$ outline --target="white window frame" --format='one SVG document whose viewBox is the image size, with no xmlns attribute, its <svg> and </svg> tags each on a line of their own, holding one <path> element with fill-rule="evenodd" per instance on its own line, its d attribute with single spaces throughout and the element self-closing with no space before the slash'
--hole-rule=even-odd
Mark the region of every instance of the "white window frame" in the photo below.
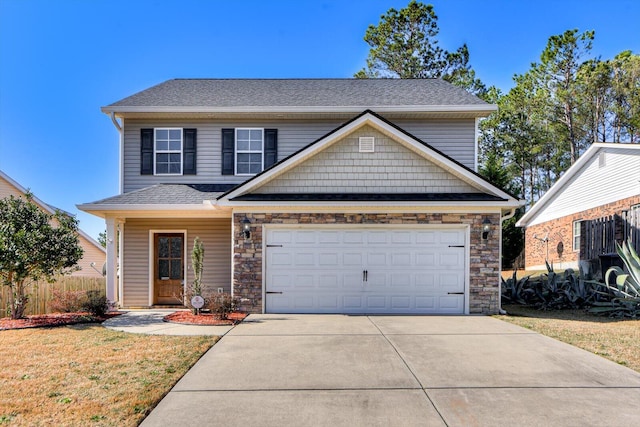
<svg viewBox="0 0 640 427">
<path fill-rule="evenodd" d="M 184 139 L 184 135 L 183 128 L 154 128 L 154 138 L 153 145 L 154 151 L 153 155 L 154 175 L 163 176 L 178 176 L 183 175 L 183 159 Z M 156 168 L 157 162 L 157 154 L 180 154 L 180 173 L 158 173 Z M 167 150 L 157 150 L 157 131 L 167 130 L 169 135 L 171 130 L 176 130 L 180 131 L 180 150 L 172 150 L 168 148 Z"/>
<path fill-rule="evenodd" d="M 259 173 L 264 170 L 264 128 L 235 128 L 234 143 L 234 174 L 237 176 L 254 176 L 258 173 L 237 173 L 238 159 L 238 154 L 260 154 L 261 164 Z M 258 130 L 261 132 L 261 148 L 259 152 L 255 150 L 238 150 L 238 131 L 255 131 Z"/>
<path fill-rule="evenodd" d="M 581 228 L 580 223 L 581 225 L 582 220 L 576 220 L 572 222 L 572 246 L 573 252 L 579 252 L 580 250 L 581 236 Z M 577 248 L 576 245 L 576 238 L 578 238 L 577 244 Z"/>
</svg>

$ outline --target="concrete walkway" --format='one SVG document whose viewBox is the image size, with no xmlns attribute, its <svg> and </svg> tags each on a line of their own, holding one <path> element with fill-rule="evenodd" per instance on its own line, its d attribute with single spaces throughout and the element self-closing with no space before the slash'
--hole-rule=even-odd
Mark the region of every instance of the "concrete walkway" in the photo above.
<svg viewBox="0 0 640 427">
<path fill-rule="evenodd" d="M 176 311 L 175 309 L 168 309 L 166 310 L 135 310 L 127 311 L 123 314 L 109 319 L 101 324 L 107 328 L 130 333 L 166 335 L 208 335 L 223 336 L 234 327 L 232 326 L 212 326 L 186 325 L 164 322 L 163 317 Z"/>
<path fill-rule="evenodd" d="M 274 426 L 464 426 L 514 425 L 523 426 L 581 426 L 598 425 L 637 426 L 640 417 L 634 403 L 640 401 L 640 374 L 590 353 L 522 328 L 488 317 L 289 315 L 252 315 L 232 330 L 201 358 L 142 423 L 143 427 L 177 425 Z"/>
</svg>

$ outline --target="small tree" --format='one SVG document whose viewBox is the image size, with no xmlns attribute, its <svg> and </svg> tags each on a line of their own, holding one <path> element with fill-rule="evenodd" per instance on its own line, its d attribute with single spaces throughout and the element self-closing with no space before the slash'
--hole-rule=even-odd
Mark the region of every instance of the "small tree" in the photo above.
<svg viewBox="0 0 640 427">
<path fill-rule="evenodd" d="M 23 318 L 29 298 L 28 290 L 31 284 L 42 279 L 52 281 L 55 274 L 65 274 L 74 270 L 78 261 L 83 256 L 83 251 L 79 244 L 77 221 L 74 217 L 59 211 L 52 215 L 41 210 L 33 201 L 33 196 L 28 192 L 25 198 L 11 196 L 0 200 L 0 282 L 10 288 L 9 300 L 12 319 Z"/>
<path fill-rule="evenodd" d="M 197 236 L 194 240 L 194 244 L 191 256 L 192 262 L 192 266 L 194 274 L 194 279 L 190 297 L 195 296 L 202 296 L 202 283 L 201 281 L 203 269 L 204 248 L 200 239 Z M 199 309 L 195 309 L 197 315 L 199 313 Z"/>
</svg>

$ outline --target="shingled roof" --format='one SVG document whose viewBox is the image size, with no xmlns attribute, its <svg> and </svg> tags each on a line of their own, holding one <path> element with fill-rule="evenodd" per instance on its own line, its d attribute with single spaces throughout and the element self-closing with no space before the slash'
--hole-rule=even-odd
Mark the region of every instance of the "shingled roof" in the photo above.
<svg viewBox="0 0 640 427">
<path fill-rule="evenodd" d="M 235 184 L 158 184 L 148 187 L 89 203 L 88 205 L 101 205 L 105 206 L 112 205 L 192 205 L 202 204 L 204 200 L 213 200 L 235 186 Z"/>
<path fill-rule="evenodd" d="M 351 108 L 358 109 L 405 108 L 417 111 L 442 110 L 495 110 L 493 106 L 462 89 L 440 79 L 172 79 L 147 89 L 102 108 L 102 112 L 183 111 L 203 111 L 261 109 L 277 110 L 308 109 Z"/>
</svg>

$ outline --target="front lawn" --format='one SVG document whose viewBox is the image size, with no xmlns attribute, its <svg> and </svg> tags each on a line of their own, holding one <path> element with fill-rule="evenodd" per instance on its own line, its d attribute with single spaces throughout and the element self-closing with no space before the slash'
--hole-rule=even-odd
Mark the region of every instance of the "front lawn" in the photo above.
<svg viewBox="0 0 640 427">
<path fill-rule="evenodd" d="M 140 335 L 113 331 L 97 325 L 75 325 L 65 327 L 0 331 L 1 350 L 0 355 L 0 426 L 88 425 L 103 426 L 136 426 L 198 359 L 217 341 L 218 337 Z"/>
<path fill-rule="evenodd" d="M 586 350 L 606 358 L 640 372 L 640 320 L 622 320 L 586 314 L 584 310 L 555 310 L 543 311 L 516 305 L 506 305 L 502 307 L 510 314 L 496 317 Z"/>
</svg>

